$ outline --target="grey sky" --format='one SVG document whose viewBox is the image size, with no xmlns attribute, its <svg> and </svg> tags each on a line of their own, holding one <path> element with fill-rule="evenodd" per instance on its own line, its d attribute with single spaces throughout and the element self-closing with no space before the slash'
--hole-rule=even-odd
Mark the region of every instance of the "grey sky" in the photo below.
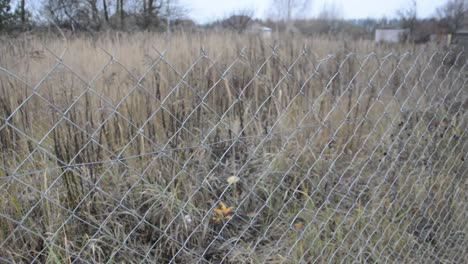
<svg viewBox="0 0 468 264">
<path fill-rule="evenodd" d="M 316 16 L 318 12 L 322 9 L 325 4 L 334 4 L 340 8 L 342 13 L 345 18 L 368 18 L 366 17 L 378 18 L 384 16 L 389 17 L 393 17 L 400 8 L 407 8 L 410 4 L 410 0 L 312 0 L 310 11 L 306 12 L 308 17 Z M 225 17 L 236 10 L 243 9 L 250 9 L 255 10 L 255 17 L 263 18 L 267 17 L 270 4 L 273 0 L 184 0 L 180 0 L 189 6 L 190 13 L 190 17 L 198 22 L 206 22 Z M 436 8 L 443 4 L 447 0 L 417 0 L 418 14 L 419 17 L 428 17 L 434 15 Z"/>
</svg>

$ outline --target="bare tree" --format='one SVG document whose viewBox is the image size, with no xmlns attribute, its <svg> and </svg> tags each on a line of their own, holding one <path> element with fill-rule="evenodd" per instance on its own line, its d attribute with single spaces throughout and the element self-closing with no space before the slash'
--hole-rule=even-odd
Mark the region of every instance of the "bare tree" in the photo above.
<svg viewBox="0 0 468 264">
<path fill-rule="evenodd" d="M 468 0 L 448 0 L 447 3 L 437 9 L 437 15 L 440 21 L 442 27 L 446 28 L 450 32 L 455 32 L 463 27 L 465 23 L 467 17 L 468 5 Z"/>
<path fill-rule="evenodd" d="M 124 17 L 125 19 L 124 10 L 124 4 L 123 0 L 117 0 L 118 2 L 117 8 L 118 12 L 118 13 L 120 17 L 121 28 L 123 29 L 124 27 Z"/>
<path fill-rule="evenodd" d="M 107 2 L 106 0 L 102 0 L 103 10 L 104 14 L 104 18 L 107 24 L 109 22 L 109 18 L 108 9 Z"/>
<path fill-rule="evenodd" d="M 160 0 L 162 1 L 161 6 L 161 16 L 165 18 L 166 22 L 166 28 L 167 32 L 170 32 L 171 21 L 174 21 L 185 18 L 188 11 L 183 4 L 180 3 L 179 0 Z"/>
<path fill-rule="evenodd" d="M 47 0 L 46 4 L 44 5 L 44 9 L 47 17 L 53 20 L 56 24 L 66 26 L 70 26 L 72 30 L 80 29 L 83 30 L 94 29 L 98 29 L 101 25 L 101 21 L 99 16 L 99 12 L 97 6 L 97 0 Z"/>
<path fill-rule="evenodd" d="M 341 19 L 343 17 L 342 13 L 342 9 L 334 2 L 330 3 L 325 3 L 322 9 L 318 15 L 318 19 L 320 20 L 327 21 L 332 21 Z"/>
<path fill-rule="evenodd" d="M 153 26 L 158 26 L 160 21 L 160 12 L 162 5 L 162 1 L 148 0 L 143 0 L 142 5 L 143 9 L 141 15 L 140 27 L 144 28 L 155 27 Z"/>
<path fill-rule="evenodd" d="M 311 0 L 272 0 L 270 8 L 271 16 L 278 19 L 283 21 L 290 22 L 295 18 L 300 15 L 304 14 L 311 5 Z"/>
<path fill-rule="evenodd" d="M 221 26 L 238 32 L 238 33 L 242 33 L 244 31 L 251 25 L 253 21 L 252 16 L 253 18 L 254 11 L 249 9 L 241 9 L 243 10 L 238 10 L 234 12 L 227 18 L 221 21 Z"/>
<path fill-rule="evenodd" d="M 319 12 L 316 23 L 318 32 L 323 33 L 331 34 L 332 33 L 339 30 L 338 28 L 341 24 L 337 23 L 343 18 L 341 7 L 336 4 L 335 2 L 331 2 L 333 3 L 324 4 L 321 11 Z"/>
<path fill-rule="evenodd" d="M 416 0 L 412 0 L 410 4 L 410 6 L 405 9 L 400 9 L 397 13 L 398 18 L 399 16 L 401 26 L 406 29 L 409 29 L 409 36 L 411 41 L 414 40 L 414 35 L 418 20 L 417 17 L 417 2 Z"/>
<path fill-rule="evenodd" d="M 99 27 L 101 26 L 101 24 L 98 7 L 97 8 L 98 0 L 87 0 L 88 5 L 90 10 L 90 18 L 94 24 L 95 25 Z"/>
<path fill-rule="evenodd" d="M 21 24 L 24 29 L 26 25 L 26 13 L 25 4 L 25 0 L 21 0 L 19 4 L 20 6 L 19 5 L 20 10 L 20 14 Z"/>
</svg>

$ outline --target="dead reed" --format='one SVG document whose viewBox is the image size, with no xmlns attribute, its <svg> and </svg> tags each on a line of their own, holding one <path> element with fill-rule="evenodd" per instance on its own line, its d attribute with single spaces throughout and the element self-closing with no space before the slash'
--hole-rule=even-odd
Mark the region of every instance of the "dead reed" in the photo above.
<svg viewBox="0 0 468 264">
<path fill-rule="evenodd" d="M 65 40 L 54 37 L 27 36 L 3 41 L 0 50 L 0 260 L 17 263 L 88 263 L 179 262 L 229 263 L 374 262 L 457 262 L 467 258 L 466 126 L 467 116 L 466 65 L 462 54 L 429 46 L 380 46 L 368 41 L 341 41 L 319 37 L 311 38 L 280 36 L 268 40 L 228 33 L 178 34 L 166 36 L 143 33 L 125 34 L 109 33 L 94 38 L 72 37 Z"/>
</svg>

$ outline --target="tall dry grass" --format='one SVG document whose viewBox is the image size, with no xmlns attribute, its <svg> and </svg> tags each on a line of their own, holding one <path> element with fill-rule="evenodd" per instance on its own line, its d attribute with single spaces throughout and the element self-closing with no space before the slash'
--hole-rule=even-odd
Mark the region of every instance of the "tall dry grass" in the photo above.
<svg viewBox="0 0 468 264">
<path fill-rule="evenodd" d="M 0 164 L 0 259 L 7 262 L 88 263 L 178 262 L 234 263 L 367 262 L 458 262 L 467 257 L 466 133 L 467 113 L 466 68 L 464 55 L 430 46 L 379 45 L 366 41 L 349 42 L 317 37 L 313 38 L 278 36 L 269 40 L 227 33 L 155 35 L 144 33 L 126 34 L 108 33 L 95 37 L 70 37 L 24 36 L 14 39 L 3 39 L 0 48 Z M 213 220 L 221 201 L 234 209 L 233 218 Z"/>
</svg>

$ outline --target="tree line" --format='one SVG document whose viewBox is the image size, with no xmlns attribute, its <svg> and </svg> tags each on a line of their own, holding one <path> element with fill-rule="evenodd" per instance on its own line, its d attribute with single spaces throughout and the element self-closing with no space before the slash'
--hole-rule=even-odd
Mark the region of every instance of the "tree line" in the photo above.
<svg viewBox="0 0 468 264">
<path fill-rule="evenodd" d="M 452 33 L 465 28 L 468 24 L 468 0 L 447 0 L 436 9 L 432 18 L 419 19 L 417 12 L 417 0 L 410 1 L 408 5 L 397 11 L 394 19 L 373 19 L 343 20 L 341 11 L 336 5 L 325 5 L 316 18 L 310 19 L 303 19 L 308 15 L 303 13 L 310 6 L 311 0 L 271 0 L 270 9 L 271 17 L 276 19 L 258 20 L 253 19 L 254 11 L 245 9 L 236 11 L 224 19 L 202 26 L 197 24 L 188 18 L 190 10 L 178 0 L 0 0 L 0 31 L 6 32 L 17 31 L 24 31 L 53 25 L 76 32 L 83 31 L 89 31 L 93 32 L 110 29 L 125 30 L 150 30 L 169 31 L 173 26 L 184 27 L 199 27 L 208 28 L 219 27 L 241 32 L 254 23 L 258 23 L 278 29 L 287 28 L 292 25 L 308 34 L 317 33 L 358 32 L 356 35 L 368 33 L 378 27 L 401 27 L 410 29 L 415 40 L 426 38 L 429 33 Z M 304 17 L 299 16 L 302 11 Z"/>
<path fill-rule="evenodd" d="M 74 31 L 97 31 L 105 29 L 158 29 L 167 28 L 170 23 L 179 23 L 183 21 L 187 13 L 183 5 L 179 4 L 179 0 L 15 0 L 0 0 L 0 30 L 25 30 L 37 27 L 54 25 Z"/>
</svg>

